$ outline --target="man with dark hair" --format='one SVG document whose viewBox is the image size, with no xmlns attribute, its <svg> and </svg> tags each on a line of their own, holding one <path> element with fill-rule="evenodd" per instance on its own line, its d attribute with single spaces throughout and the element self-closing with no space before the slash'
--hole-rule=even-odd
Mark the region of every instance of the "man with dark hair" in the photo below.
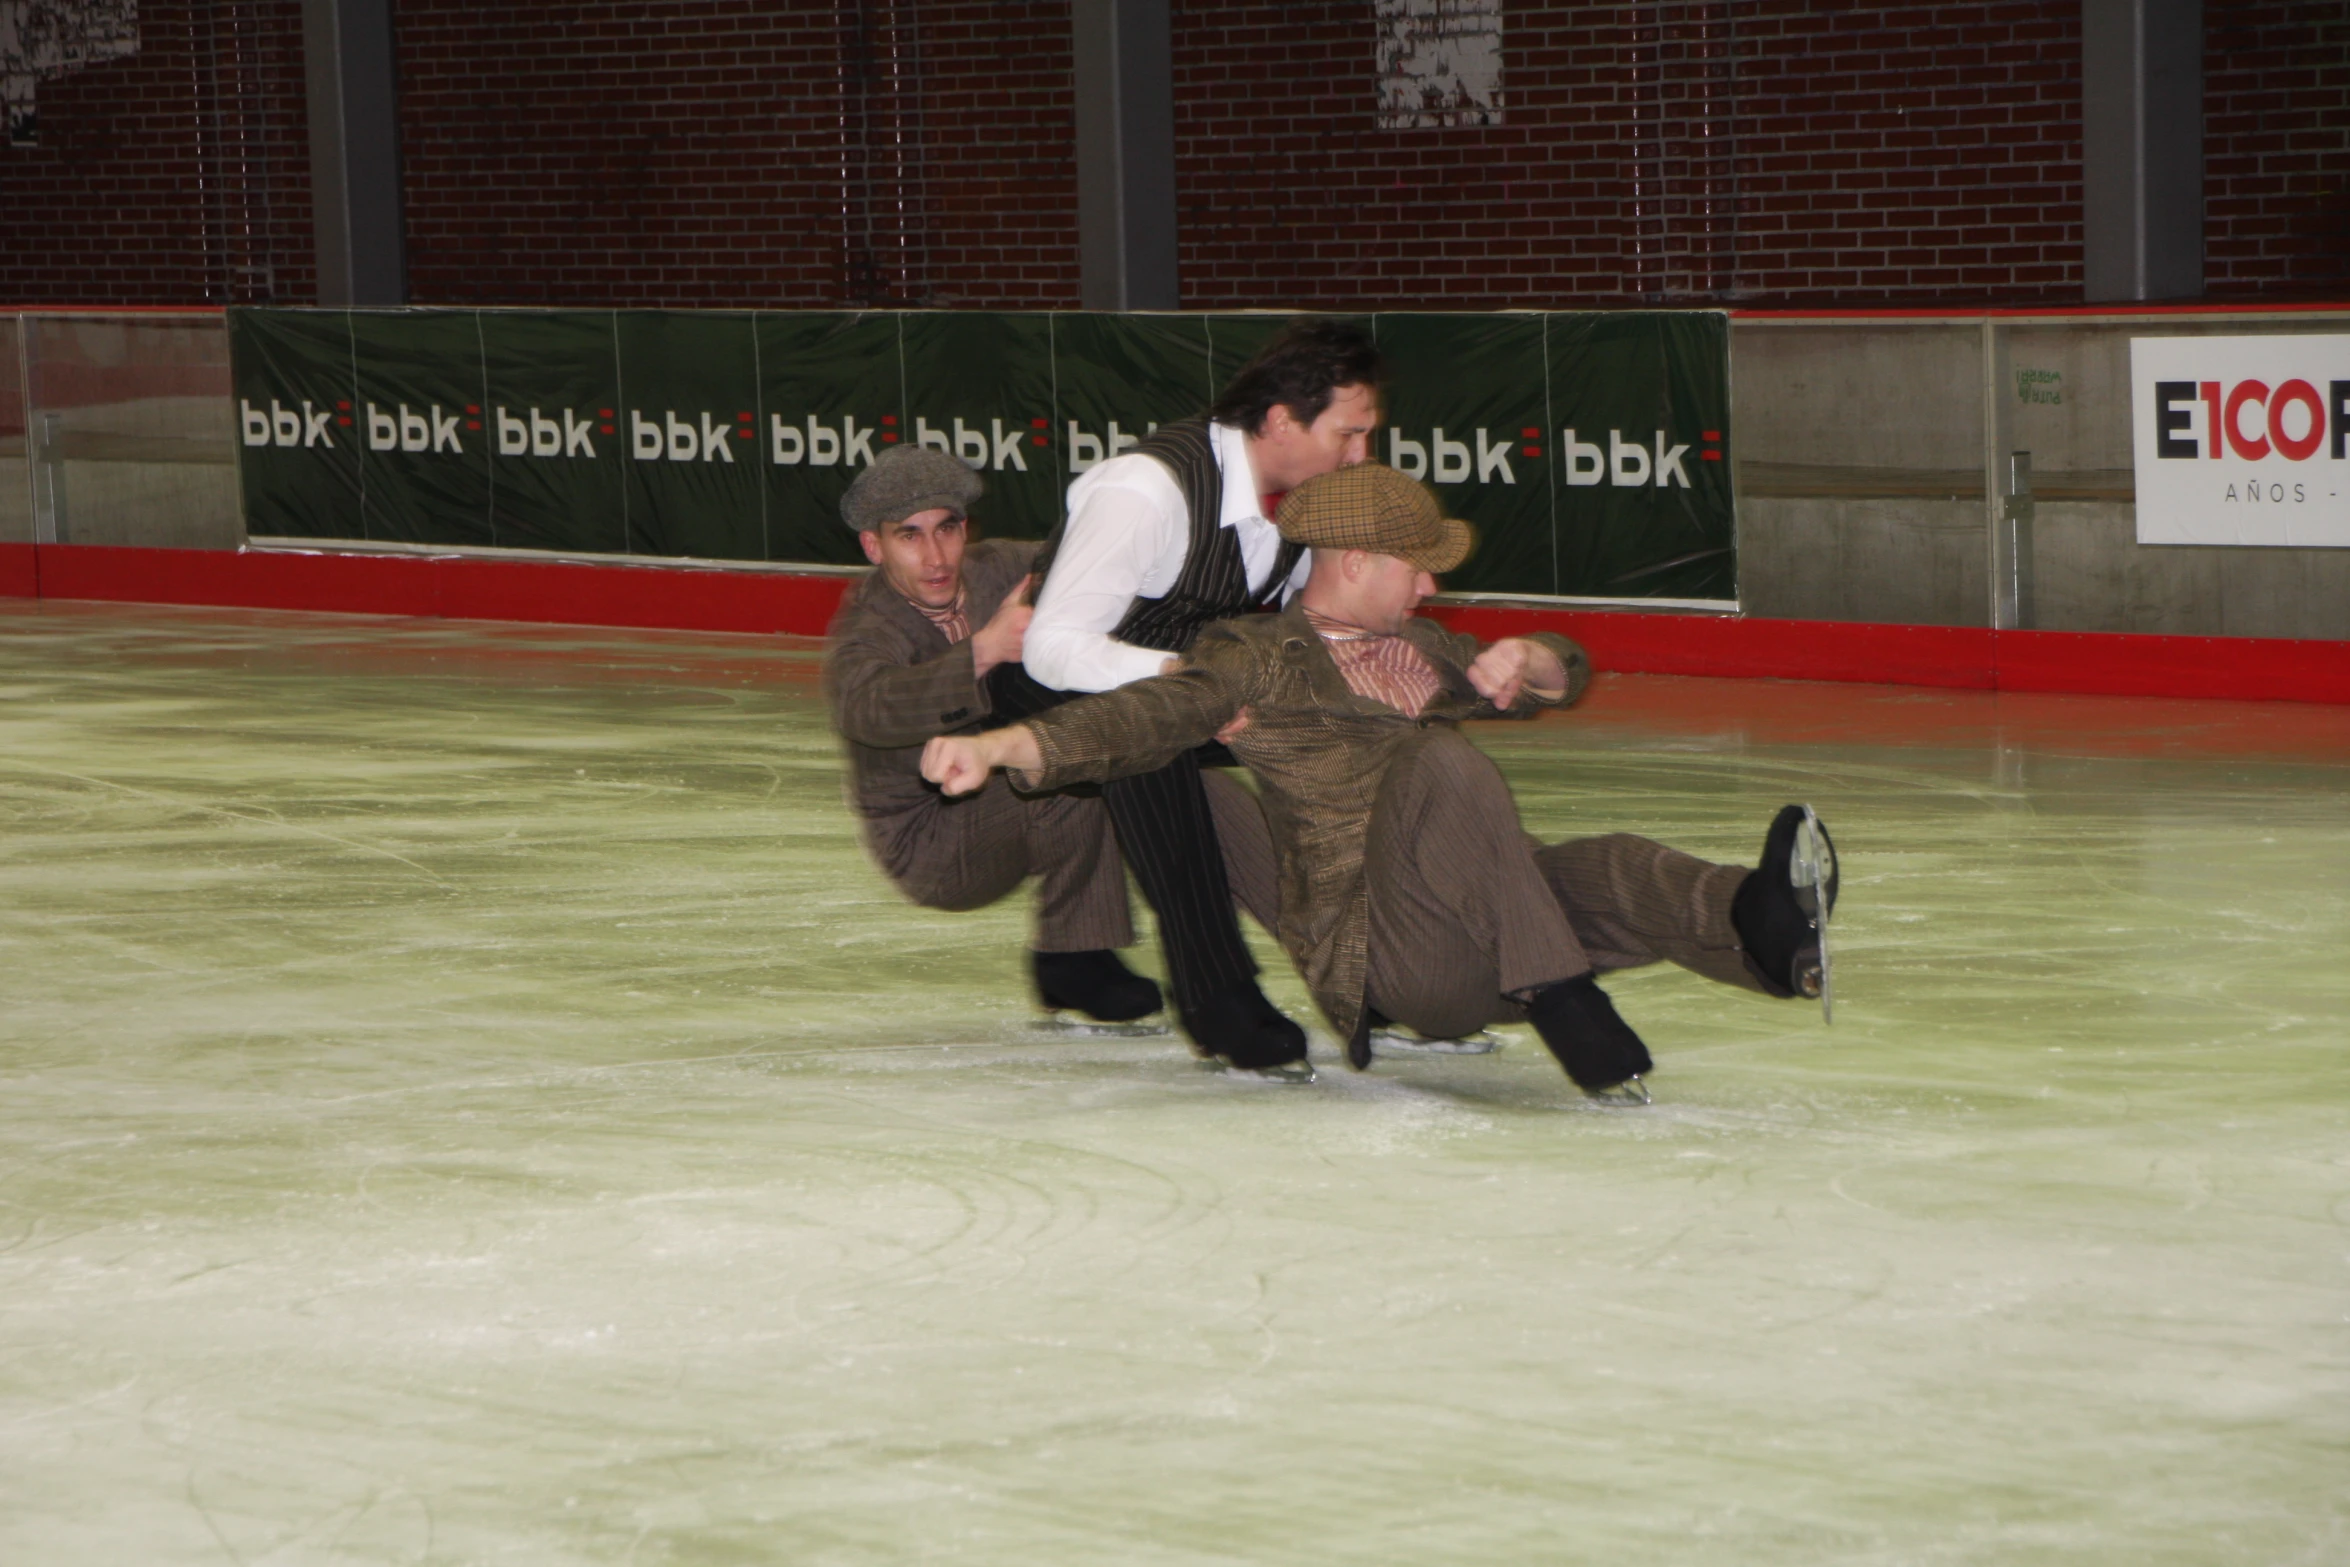
<svg viewBox="0 0 2350 1567">
<path fill-rule="evenodd" d="M 1164 673 L 1213 620 L 1281 603 L 1306 580 L 1306 551 L 1283 541 L 1271 520 L 1282 494 L 1312 478 L 1365 459 L 1376 422 L 1383 362 L 1369 334 L 1348 322 L 1296 320 L 1234 377 L 1208 416 L 1162 426 L 1131 452 L 1098 464 L 1071 484 L 1066 518 L 1039 558 L 1035 617 L 1026 636 L 1025 673 L 1001 670 L 993 682 L 998 717 L 1019 718 L 1077 694 L 1107 690 Z M 1186 750 L 1152 771 L 1105 783 L 1102 793 L 1129 865 L 1158 917 L 1175 1009 L 1196 1049 L 1252 1071 L 1304 1060 L 1304 1031 L 1265 999 L 1236 919 L 1199 767 L 1221 747 Z"/>
<path fill-rule="evenodd" d="M 1031 967 L 1039 999 L 1048 1011 L 1071 1009 L 1101 1023 L 1127 1023 L 1161 1008 L 1158 986 L 1126 969 L 1111 949 L 1134 942 L 1124 874 L 1106 813 L 1098 799 L 1058 795 L 1022 797 L 1000 782 L 965 798 L 945 799 L 920 776 L 921 747 L 934 736 L 969 730 L 992 713 L 985 679 L 995 668 L 1017 665 L 1031 609 L 1019 600 L 1038 546 L 1024 541 L 968 541 L 967 509 L 981 492 L 981 480 L 954 457 L 923 446 L 887 449 L 847 490 L 841 512 L 877 569 L 847 596 L 833 626 L 824 671 L 824 692 L 850 764 L 850 795 L 872 857 L 903 893 L 922 906 L 960 912 L 993 903 L 1033 874 L 1039 878 Z"/>
</svg>

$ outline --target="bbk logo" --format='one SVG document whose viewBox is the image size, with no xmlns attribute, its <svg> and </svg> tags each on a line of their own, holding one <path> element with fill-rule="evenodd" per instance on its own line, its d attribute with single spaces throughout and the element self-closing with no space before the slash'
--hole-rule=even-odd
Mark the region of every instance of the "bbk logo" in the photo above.
<svg viewBox="0 0 2350 1567">
<path fill-rule="evenodd" d="M 575 457 L 594 458 L 598 456 L 591 436 L 600 428 L 605 435 L 612 433 L 612 424 L 575 415 L 569 407 L 555 410 L 561 420 L 545 415 L 535 405 L 518 414 L 501 405 L 494 407 L 497 454 L 503 457 L 529 456 L 535 458 Z M 599 410 L 602 421 L 611 420 L 612 409 Z"/>
<path fill-rule="evenodd" d="M 1019 445 L 1025 432 L 1016 424 L 1008 430 L 1000 417 L 991 417 L 987 432 L 966 426 L 961 416 L 953 417 L 950 430 L 931 427 L 925 416 L 915 417 L 915 442 L 955 456 L 974 471 L 1013 469 L 1024 473 L 1028 469 Z M 1041 428 L 1045 421 L 1037 420 L 1033 424 Z"/>
<path fill-rule="evenodd" d="M 1510 459 L 1513 439 L 1491 440 L 1487 428 L 1478 427 L 1473 430 L 1474 451 L 1468 441 L 1448 437 L 1443 427 L 1432 427 L 1425 442 L 1408 438 L 1402 428 L 1388 428 L 1388 465 L 1416 480 L 1427 480 L 1447 484 L 1495 482 L 1514 486 L 1517 481 Z"/>
<path fill-rule="evenodd" d="M 631 454 L 637 461 L 712 462 L 735 463 L 731 440 L 739 439 L 747 443 L 754 441 L 754 415 L 749 411 L 738 412 L 732 424 L 714 418 L 708 410 L 699 410 L 693 420 L 683 419 L 676 411 L 664 409 L 658 422 L 648 417 L 642 410 L 629 409 Z"/>
<path fill-rule="evenodd" d="M 2350 336 L 2279 335 L 2263 337 L 2133 339 L 2131 344 L 2137 526 L 2140 543 L 2350 545 Z"/>
<path fill-rule="evenodd" d="M 1666 430 L 1653 431 L 1653 447 L 1639 440 L 1625 441 L 1623 431 L 1610 427 L 1604 451 L 1596 442 L 1581 442 L 1574 427 L 1561 430 L 1561 451 L 1566 460 L 1566 484 L 1580 488 L 1605 484 L 1623 488 L 1692 486 L 1683 461 L 1691 443 L 1670 443 Z M 1711 445 L 1701 455 L 1703 460 L 1720 461 L 1719 431 L 1705 431 L 1704 437 Z"/>
<path fill-rule="evenodd" d="M 805 424 L 786 423 L 781 414 L 770 414 L 770 452 L 772 463 L 782 466 L 805 465 L 819 467 L 870 465 L 874 458 L 872 442 L 880 426 L 860 426 L 854 415 L 845 415 L 837 425 L 824 422 L 817 414 L 806 415 Z M 884 424 L 894 425 L 895 417 L 885 417 Z M 884 440 L 894 440 L 894 435 L 885 435 Z"/>
<path fill-rule="evenodd" d="M 444 417 L 438 404 L 429 405 L 429 414 L 412 412 L 405 403 L 396 404 L 396 414 L 379 409 L 372 401 L 365 405 L 368 450 L 379 452 L 400 451 L 415 453 L 444 451 L 462 453 L 457 432 L 461 416 L 453 411 Z"/>
<path fill-rule="evenodd" d="M 318 408 L 308 398 L 301 401 L 299 411 L 285 407 L 278 399 L 272 397 L 266 410 L 256 408 L 250 400 L 239 399 L 243 442 L 246 447 L 335 448 L 336 444 L 328 426 L 335 421 L 334 408 Z"/>
</svg>

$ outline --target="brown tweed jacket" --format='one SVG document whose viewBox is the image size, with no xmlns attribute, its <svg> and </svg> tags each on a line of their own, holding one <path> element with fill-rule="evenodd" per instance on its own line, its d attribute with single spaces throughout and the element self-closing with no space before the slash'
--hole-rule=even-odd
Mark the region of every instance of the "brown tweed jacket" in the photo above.
<svg viewBox="0 0 2350 1567">
<path fill-rule="evenodd" d="M 1027 721 L 1036 732 L 1043 768 L 1014 780 L 1024 788 L 1053 788 L 1151 770 L 1210 737 L 1245 705 L 1252 721 L 1230 746 L 1258 780 L 1279 867 L 1280 912 L 1276 934 L 1305 979 L 1340 1040 L 1352 1039 L 1363 1008 L 1369 925 L 1364 856 L 1372 810 L 1396 750 L 1417 728 L 1477 718 L 1528 717 L 1544 704 L 1527 693 L 1505 714 L 1476 694 L 1464 672 L 1485 644 L 1421 618 L 1408 620 L 1403 633 L 1430 657 L 1443 681 L 1439 692 L 1419 719 L 1351 692 L 1323 642 L 1294 602 L 1284 613 L 1221 621 L 1204 631 L 1177 672 L 1064 704 Z M 1589 682 L 1589 662 L 1580 647 L 1561 636 L 1535 636 L 1562 659 L 1569 679 L 1562 703 L 1575 701 Z"/>
<path fill-rule="evenodd" d="M 921 746 L 935 735 L 976 727 L 992 710 L 988 690 L 976 679 L 970 639 L 950 645 L 943 634 L 875 571 L 848 593 L 830 628 L 823 683 L 835 732 L 841 737 L 850 766 L 850 805 L 865 820 L 869 840 L 886 865 L 901 863 L 893 847 L 916 813 L 944 806 L 942 795 L 920 775 Z M 1040 545 L 1029 541 L 980 540 L 968 546 L 964 561 L 967 618 L 974 632 L 985 624 L 1026 574 Z"/>
</svg>

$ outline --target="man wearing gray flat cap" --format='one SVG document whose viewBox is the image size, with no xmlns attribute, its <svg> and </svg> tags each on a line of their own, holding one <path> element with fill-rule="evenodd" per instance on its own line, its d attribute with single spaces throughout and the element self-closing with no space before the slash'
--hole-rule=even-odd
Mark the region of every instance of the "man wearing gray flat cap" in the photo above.
<svg viewBox="0 0 2350 1567">
<path fill-rule="evenodd" d="M 1098 798 L 1056 794 L 1024 798 L 999 779 L 971 795 L 949 800 L 920 776 L 921 748 L 934 736 L 972 730 L 993 712 L 985 678 L 993 668 L 1019 662 L 1031 610 L 1021 602 L 1037 543 L 970 539 L 968 512 L 983 490 L 978 476 L 952 455 L 922 445 L 890 448 L 856 479 L 842 499 L 842 514 L 876 569 L 847 595 L 831 629 L 823 686 L 850 768 L 849 794 L 875 862 L 912 901 L 957 912 L 992 904 L 1033 874 L 1039 879 L 1031 974 L 1047 1011 L 1074 1010 L 1100 1024 L 1128 1023 L 1161 1009 L 1157 984 L 1128 970 L 1111 949 L 1134 942 L 1124 872 L 1108 817 Z"/>
</svg>

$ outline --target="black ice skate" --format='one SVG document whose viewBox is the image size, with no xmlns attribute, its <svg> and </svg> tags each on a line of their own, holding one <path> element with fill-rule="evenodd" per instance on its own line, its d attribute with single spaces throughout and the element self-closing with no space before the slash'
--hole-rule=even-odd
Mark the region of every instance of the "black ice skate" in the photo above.
<svg viewBox="0 0 2350 1567">
<path fill-rule="evenodd" d="M 1290 1084 L 1308 1084 L 1316 1080 L 1309 1061 L 1305 1031 L 1267 999 L 1252 980 L 1239 985 L 1215 992 L 1199 1005 L 1180 1009 L 1184 1028 L 1199 1055 L 1237 1075 Z"/>
<path fill-rule="evenodd" d="M 1032 970 L 1037 996 L 1047 1014 L 1038 1027 L 1077 1037 L 1148 1037 L 1168 1032 L 1164 1019 L 1150 1019 L 1163 1008 L 1163 995 L 1155 981 L 1128 970 L 1113 950 L 1097 949 L 1074 952 L 1032 952 Z M 1063 1017 L 1066 1012 L 1081 1014 L 1076 1018 Z"/>
<path fill-rule="evenodd" d="M 1622 1019 L 1592 973 L 1537 989 L 1528 1000 L 1528 1019 L 1574 1083 L 1590 1097 L 1603 1103 L 1646 1104 L 1651 1102 L 1641 1077 L 1653 1068 L 1652 1056 L 1637 1035 Z"/>
<path fill-rule="evenodd" d="M 1743 880 L 1732 902 L 1732 921 L 1740 938 L 1747 967 L 1775 997 L 1816 997 L 1822 1001 L 1824 1019 L 1833 1021 L 1828 932 L 1840 885 L 1836 851 L 1826 829 L 1810 806 L 1792 803 L 1780 809 L 1768 831 L 1759 867 Z"/>
</svg>

